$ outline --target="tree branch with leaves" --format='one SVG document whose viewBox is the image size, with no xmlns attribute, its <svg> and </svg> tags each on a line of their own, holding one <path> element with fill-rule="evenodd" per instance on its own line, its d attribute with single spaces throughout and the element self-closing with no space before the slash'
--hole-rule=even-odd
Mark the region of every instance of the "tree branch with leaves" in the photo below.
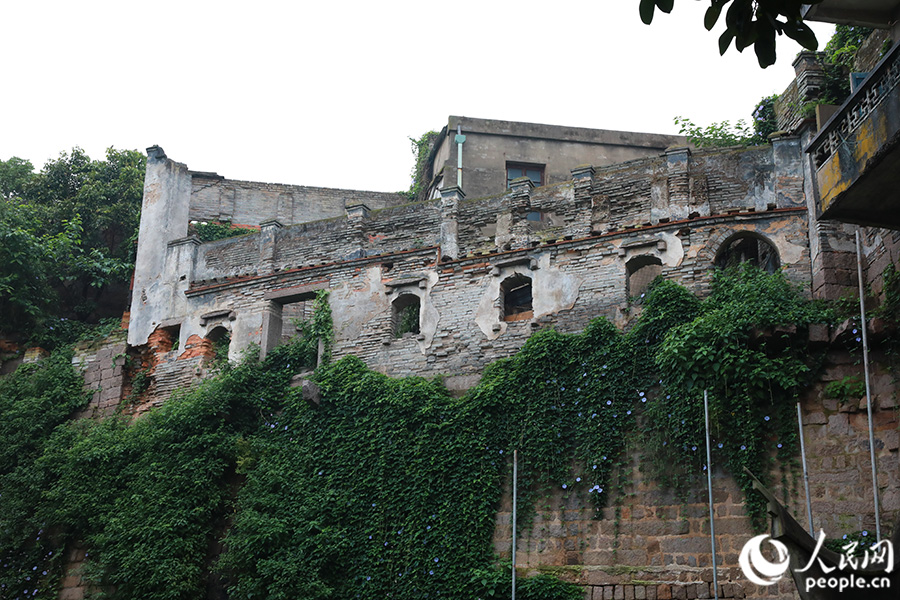
<svg viewBox="0 0 900 600">
<path fill-rule="evenodd" d="M 776 36 L 784 34 L 808 50 L 817 50 L 818 42 L 814 33 L 803 21 L 801 10 L 804 5 L 818 4 L 823 0 L 709 0 L 710 5 L 705 14 L 704 25 L 710 32 L 719 21 L 723 11 L 725 15 L 725 30 L 720 36 L 718 42 L 720 54 L 724 54 L 733 42 L 739 52 L 752 45 L 762 69 L 772 65 L 776 59 Z M 674 7 L 674 0 L 641 0 L 639 10 L 642 21 L 647 25 L 652 22 L 656 9 L 669 14 Z"/>
</svg>

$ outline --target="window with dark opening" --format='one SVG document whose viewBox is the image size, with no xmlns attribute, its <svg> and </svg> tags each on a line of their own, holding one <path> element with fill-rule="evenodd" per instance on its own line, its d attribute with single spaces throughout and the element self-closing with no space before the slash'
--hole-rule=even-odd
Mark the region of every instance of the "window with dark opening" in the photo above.
<svg viewBox="0 0 900 600">
<path fill-rule="evenodd" d="M 223 326 L 220 325 L 213 328 L 206 336 L 209 340 L 213 342 L 213 348 L 216 360 L 227 360 L 230 347 L 231 337 L 231 332 Z"/>
<path fill-rule="evenodd" d="M 626 264 L 627 277 L 626 284 L 626 295 L 636 303 L 641 303 L 650 285 L 662 272 L 662 265 L 660 259 L 654 256 L 645 255 L 635 257 L 629 260 Z"/>
<path fill-rule="evenodd" d="M 394 337 L 400 338 L 407 334 L 418 334 L 420 331 L 420 301 L 419 297 L 413 294 L 403 294 L 393 301 L 392 306 L 392 328 Z"/>
<path fill-rule="evenodd" d="M 760 236 L 750 233 L 740 233 L 728 239 L 720 248 L 715 260 L 715 265 L 723 269 L 743 263 L 750 263 L 769 273 L 773 273 L 780 268 L 780 261 L 777 251 L 773 245 Z"/>
<path fill-rule="evenodd" d="M 544 186 L 544 165 L 538 164 L 514 163 L 507 163 L 507 187 L 509 188 L 513 180 L 522 177 L 528 177 L 536 187 Z"/>
<path fill-rule="evenodd" d="M 530 319 L 533 315 L 532 281 L 529 277 L 517 274 L 506 279 L 501 283 L 502 312 L 501 317 L 504 321 L 514 321 Z"/>
<path fill-rule="evenodd" d="M 174 351 L 179 349 L 181 324 L 161 328 L 166 335 L 165 339 L 161 340 L 159 346 L 159 350 L 165 352 Z"/>
</svg>

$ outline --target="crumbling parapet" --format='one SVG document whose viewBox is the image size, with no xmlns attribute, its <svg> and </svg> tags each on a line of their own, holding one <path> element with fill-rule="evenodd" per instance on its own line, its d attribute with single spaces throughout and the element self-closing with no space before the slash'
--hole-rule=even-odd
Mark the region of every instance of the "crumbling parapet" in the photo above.
<svg viewBox="0 0 900 600">
<path fill-rule="evenodd" d="M 278 231 L 284 226 L 278 220 L 272 219 L 260 223 L 259 246 L 259 254 L 258 273 L 262 275 L 271 274 L 274 270 L 274 266 L 277 236 Z"/>
<path fill-rule="evenodd" d="M 189 220 L 188 215 L 191 191 L 191 178 L 186 165 L 168 159 L 160 146 L 153 146 L 147 149 L 148 154 L 139 232 L 128 339 L 129 345 L 141 345 L 146 343 L 149 335 L 161 321 L 171 316 L 174 301 L 173 288 L 179 280 L 179 273 L 171 271 L 173 265 L 169 262 L 168 249 L 171 242 L 187 237 Z"/>
<path fill-rule="evenodd" d="M 451 186 L 440 190 L 441 198 L 441 220 L 440 243 L 442 260 L 456 259 L 459 255 L 459 202 L 465 198 L 463 191 L 457 186 Z"/>
</svg>

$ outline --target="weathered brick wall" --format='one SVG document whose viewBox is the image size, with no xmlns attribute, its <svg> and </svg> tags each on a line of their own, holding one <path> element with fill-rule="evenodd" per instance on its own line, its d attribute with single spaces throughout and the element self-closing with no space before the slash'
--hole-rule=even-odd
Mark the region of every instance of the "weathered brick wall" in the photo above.
<svg viewBox="0 0 900 600">
<path fill-rule="evenodd" d="M 125 330 L 115 333 L 105 340 L 77 344 L 73 361 L 74 366 L 84 372 L 85 390 L 91 392 L 91 399 L 87 407 L 81 411 L 78 417 L 101 417 L 113 414 L 117 409 L 122 398 L 125 381 L 124 369 L 127 357 L 126 353 Z"/>
<path fill-rule="evenodd" d="M 371 209 L 378 209 L 401 204 L 406 201 L 401 194 L 253 182 L 226 179 L 215 174 L 192 172 L 192 186 L 189 215 L 191 220 L 204 221 L 226 221 L 239 224 L 258 225 L 262 222 L 274 219 L 288 225 L 329 218 L 344 214 L 345 207 L 363 203 Z"/>
<path fill-rule="evenodd" d="M 628 598 L 712 598 L 712 562 L 707 491 L 704 486 L 694 490 L 682 503 L 671 490 L 661 489 L 640 466 L 647 461 L 636 439 L 631 445 L 630 469 L 618 520 L 613 500 L 599 519 L 592 519 L 593 508 L 586 506 L 586 490 L 572 486 L 554 491 L 550 500 L 540 500 L 533 524 L 521 533 L 517 545 L 517 565 L 528 571 L 549 571 L 585 586 L 585 599 Z M 874 516 L 865 406 L 857 399 L 840 402 L 824 395 L 826 383 L 863 372 L 858 357 L 841 348 L 846 340 L 835 337 L 818 381 L 806 391 L 801 399 L 814 526 L 833 538 L 866 529 L 874 533 Z M 773 587 L 759 587 L 746 580 L 738 566 L 738 555 L 744 544 L 755 535 L 743 508 L 743 495 L 729 474 L 719 468 L 713 468 L 713 491 L 720 597 L 798 598 L 793 582 L 786 577 Z M 900 458 L 898 454 L 898 406 L 890 360 L 877 345 L 872 355 L 875 438 L 884 535 L 900 515 Z M 773 489 L 800 524 L 807 524 L 801 469 L 788 470 L 787 501 L 778 469 L 773 470 Z M 496 522 L 494 548 L 502 557 L 509 558 L 511 551 L 511 495 L 507 485 Z M 527 468 L 527 457 L 523 457 L 520 468 Z"/>
<path fill-rule="evenodd" d="M 900 231 L 878 228 L 861 228 L 861 240 L 863 248 L 863 267 L 865 271 L 865 281 L 873 295 L 880 302 L 884 300 L 884 280 L 883 275 L 888 266 L 893 265 L 896 269 L 900 263 Z M 853 269 L 857 267 L 854 253 L 853 258 Z"/>
</svg>

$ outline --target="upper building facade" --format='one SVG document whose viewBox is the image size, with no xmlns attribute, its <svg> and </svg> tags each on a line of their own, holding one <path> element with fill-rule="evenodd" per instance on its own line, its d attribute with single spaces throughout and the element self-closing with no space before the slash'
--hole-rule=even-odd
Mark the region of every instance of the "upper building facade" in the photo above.
<svg viewBox="0 0 900 600">
<path fill-rule="evenodd" d="M 564 182 L 570 179 L 571 168 L 585 164 L 599 167 L 658 155 L 670 147 L 687 145 L 686 139 L 682 136 L 617 131 L 451 116 L 435 141 L 427 161 L 424 178 L 428 188 L 426 198 L 438 198 L 442 187 L 459 186 L 471 198 L 503 193 L 515 178 L 526 176 L 538 187 Z"/>
<path fill-rule="evenodd" d="M 787 136 L 755 149 L 693 150 L 683 146 L 609 166 L 573 165 L 566 180 L 537 187 L 528 176 L 514 178 L 502 193 L 474 198 L 456 186 L 441 187 L 438 198 L 401 205 L 388 195 L 330 190 L 327 202 L 285 186 L 253 184 L 193 173 L 154 146 L 149 154 L 128 337 L 131 347 L 154 346 L 161 333 L 169 337 L 152 378 L 159 389 L 170 390 L 193 377 L 196 344 L 230 335 L 230 357 L 236 359 L 249 345 L 258 344 L 264 354 L 296 332 L 293 319 L 308 314 L 307 304 L 319 290 L 328 290 L 335 326 L 334 354 L 356 354 L 372 368 L 391 375 L 445 375 L 449 386 L 467 387 L 489 362 L 514 354 L 537 328 L 551 326 L 562 331 L 580 331 L 594 318 L 605 317 L 622 327 L 639 309 L 641 295 L 657 274 L 679 282 L 700 294 L 706 292 L 712 267 L 746 259 L 770 270 L 781 269 L 795 282 L 808 285 L 812 278 L 802 149 L 799 138 Z M 260 229 L 248 235 L 203 243 L 187 234 L 190 219 L 217 215 L 239 222 L 242 214 Z M 320 217 L 326 206 L 338 215 Z M 501 182 L 507 166 L 500 163 Z"/>
</svg>

